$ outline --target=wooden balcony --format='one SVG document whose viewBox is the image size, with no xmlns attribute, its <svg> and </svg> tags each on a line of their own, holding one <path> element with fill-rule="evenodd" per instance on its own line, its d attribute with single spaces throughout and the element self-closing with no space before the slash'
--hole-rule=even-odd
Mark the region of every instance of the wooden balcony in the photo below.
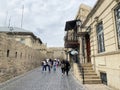
<svg viewBox="0 0 120 90">
<path fill-rule="evenodd" d="M 83 32 L 78 32 L 77 35 L 78 37 L 82 36 L 86 36 L 84 35 L 88 34 L 88 32 L 82 31 Z"/>
<path fill-rule="evenodd" d="M 74 48 L 79 47 L 79 45 L 78 40 L 66 40 L 64 45 L 66 49 L 67 48 Z"/>
</svg>

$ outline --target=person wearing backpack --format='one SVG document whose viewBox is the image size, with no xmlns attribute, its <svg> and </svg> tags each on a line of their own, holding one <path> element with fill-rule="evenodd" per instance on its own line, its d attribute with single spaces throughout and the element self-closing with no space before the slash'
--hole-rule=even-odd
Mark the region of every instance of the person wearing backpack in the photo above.
<svg viewBox="0 0 120 90">
<path fill-rule="evenodd" d="M 61 67 L 62 75 L 66 74 L 65 73 L 65 60 L 62 60 L 61 63 Z"/>
<path fill-rule="evenodd" d="M 68 74 L 70 70 L 71 67 L 69 61 L 67 59 L 65 62 L 65 70 L 67 77 L 68 75 Z"/>
</svg>

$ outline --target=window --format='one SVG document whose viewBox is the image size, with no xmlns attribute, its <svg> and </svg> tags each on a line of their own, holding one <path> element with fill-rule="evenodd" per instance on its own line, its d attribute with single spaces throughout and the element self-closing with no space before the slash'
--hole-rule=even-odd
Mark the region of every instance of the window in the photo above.
<svg viewBox="0 0 120 90">
<path fill-rule="evenodd" d="M 20 41 L 23 45 L 25 43 L 25 39 L 23 38 L 21 38 Z"/>
<path fill-rule="evenodd" d="M 15 52 L 15 58 L 17 58 L 17 52 Z"/>
<path fill-rule="evenodd" d="M 104 40 L 103 27 L 103 25 L 101 21 L 100 24 L 99 22 L 96 28 L 97 32 L 97 38 L 98 40 L 97 39 L 98 43 L 98 53 L 103 52 L 105 51 Z"/>
<path fill-rule="evenodd" d="M 116 9 L 115 8 L 115 13 L 116 25 L 117 36 L 118 42 L 118 48 L 120 48 L 120 3 Z"/>
<path fill-rule="evenodd" d="M 103 84 L 107 85 L 107 74 L 102 72 L 100 72 L 100 74 L 101 80 Z"/>
<path fill-rule="evenodd" d="M 7 57 L 9 57 L 9 52 L 11 51 L 7 50 Z"/>
<path fill-rule="evenodd" d="M 85 43 L 85 40 L 86 39 L 82 38 L 82 53 L 84 57 L 85 55 L 85 45 L 84 47 Z"/>
<path fill-rule="evenodd" d="M 22 58 L 22 52 L 20 55 L 20 58 Z"/>
</svg>

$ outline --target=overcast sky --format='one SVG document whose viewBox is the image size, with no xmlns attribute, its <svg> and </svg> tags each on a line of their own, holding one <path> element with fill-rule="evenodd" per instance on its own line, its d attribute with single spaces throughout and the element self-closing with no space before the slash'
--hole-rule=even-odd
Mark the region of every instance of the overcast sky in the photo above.
<svg viewBox="0 0 120 90">
<path fill-rule="evenodd" d="M 11 26 L 16 27 L 21 27 L 21 26 L 22 8 L 24 4 L 23 22 L 22 27 L 22 28 L 27 29 L 25 30 L 32 31 L 37 37 L 41 38 L 42 42 L 47 44 L 48 47 L 63 47 L 64 45 L 64 34 L 65 34 L 64 30 L 65 26 L 65 22 L 71 20 L 75 19 L 75 17 L 77 13 L 79 7 L 81 3 L 83 3 L 92 7 L 93 7 L 97 0 L 0 0 L 0 26 L 8 26 L 9 24 L 9 19 L 11 23 Z"/>
</svg>

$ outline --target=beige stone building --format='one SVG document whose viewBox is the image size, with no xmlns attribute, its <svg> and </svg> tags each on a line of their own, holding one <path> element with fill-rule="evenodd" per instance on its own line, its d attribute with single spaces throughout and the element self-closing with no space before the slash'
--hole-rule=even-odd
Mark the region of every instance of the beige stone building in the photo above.
<svg viewBox="0 0 120 90">
<path fill-rule="evenodd" d="M 84 22 L 87 16 L 91 10 L 92 8 L 89 6 L 84 4 L 80 4 L 80 6 L 77 14 L 75 18 L 77 18 L 81 20 L 83 22 Z"/>
<path fill-rule="evenodd" d="M 14 27 L 0 27 L 0 33 L 5 33 L 10 37 L 8 38 L 12 38 L 21 43 L 26 45 L 30 47 L 34 47 L 34 44 L 38 43 L 39 40 L 39 44 L 42 44 L 42 41 L 38 38 L 37 40 L 37 37 L 31 32 L 20 28 Z"/>
<path fill-rule="evenodd" d="M 65 27 L 65 29 L 66 33 L 64 38 L 65 42 L 64 47 L 65 45 L 66 50 L 65 48 L 66 54 L 66 58 L 70 61 L 73 68 L 73 73 L 76 77 L 77 79 L 81 80 L 80 74 L 79 65 L 78 67 L 80 60 L 81 62 L 80 57 L 81 54 L 80 53 L 81 48 L 80 50 L 81 43 L 80 42 L 80 38 L 78 36 L 78 32 L 79 32 L 78 28 L 77 23 L 79 20 L 80 18 L 83 23 L 85 19 L 91 10 L 92 9 L 88 6 L 84 4 L 81 4 L 79 8 L 78 13 L 75 18 L 75 20 L 67 21 Z M 72 52 L 73 54 L 70 53 Z M 77 52 L 76 54 L 74 53 Z"/>
<path fill-rule="evenodd" d="M 120 5 L 119 0 L 98 0 L 98 1 L 92 10 L 87 17 L 86 21 L 83 23 L 83 27 L 88 26 L 91 28 L 88 32 L 89 33 L 90 41 L 90 53 L 91 61 L 90 61 L 93 66 L 94 69 L 101 78 L 103 83 L 107 84 L 107 85 L 120 90 L 120 59 L 119 61 L 120 55 L 120 50 L 119 52 L 120 46 L 119 48 L 120 42 L 120 38 L 119 34 L 120 26 Z M 86 60 L 85 62 L 87 62 Z"/>
<path fill-rule="evenodd" d="M 33 33 L 27 31 L 27 33 L 25 30 L 17 28 L 14 28 L 14 31 L 11 31 L 9 30 L 10 28 L 1 27 L 0 30 L 0 82 L 2 82 L 9 79 L 10 78 L 14 77 L 28 71 L 37 67 L 41 65 L 41 60 L 45 59 L 46 51 L 46 45 L 43 44 L 41 40 L 36 37 Z"/>
<path fill-rule="evenodd" d="M 31 48 L 39 50 L 39 51 L 44 53 L 45 54 L 46 54 L 46 50 L 47 48 L 46 44 L 42 43 L 41 39 L 36 37 L 33 33 L 24 29 L 19 28 L 15 27 L 8 27 L 10 28 L 6 27 L 0 27 L 0 33 L 4 33 L 7 34 L 9 39 L 14 39 L 20 43 L 29 46 L 27 47 L 31 47 Z"/>
<path fill-rule="evenodd" d="M 87 18 L 80 24 L 77 28 L 77 37 L 79 45 L 79 57 L 80 63 L 84 63 L 84 65 L 90 65 L 89 67 L 89 69 L 91 65 L 93 69 L 101 79 L 101 83 L 105 84 L 113 88 L 113 90 L 120 90 L 120 59 L 119 61 L 120 55 L 120 16 L 120 1 L 118 0 L 98 0 L 94 7 L 93 8 L 87 16 Z M 79 17 L 75 18 L 78 20 L 81 18 Z M 80 14 L 79 12 L 78 14 Z M 84 68 L 86 68 L 85 66 Z"/>
</svg>

